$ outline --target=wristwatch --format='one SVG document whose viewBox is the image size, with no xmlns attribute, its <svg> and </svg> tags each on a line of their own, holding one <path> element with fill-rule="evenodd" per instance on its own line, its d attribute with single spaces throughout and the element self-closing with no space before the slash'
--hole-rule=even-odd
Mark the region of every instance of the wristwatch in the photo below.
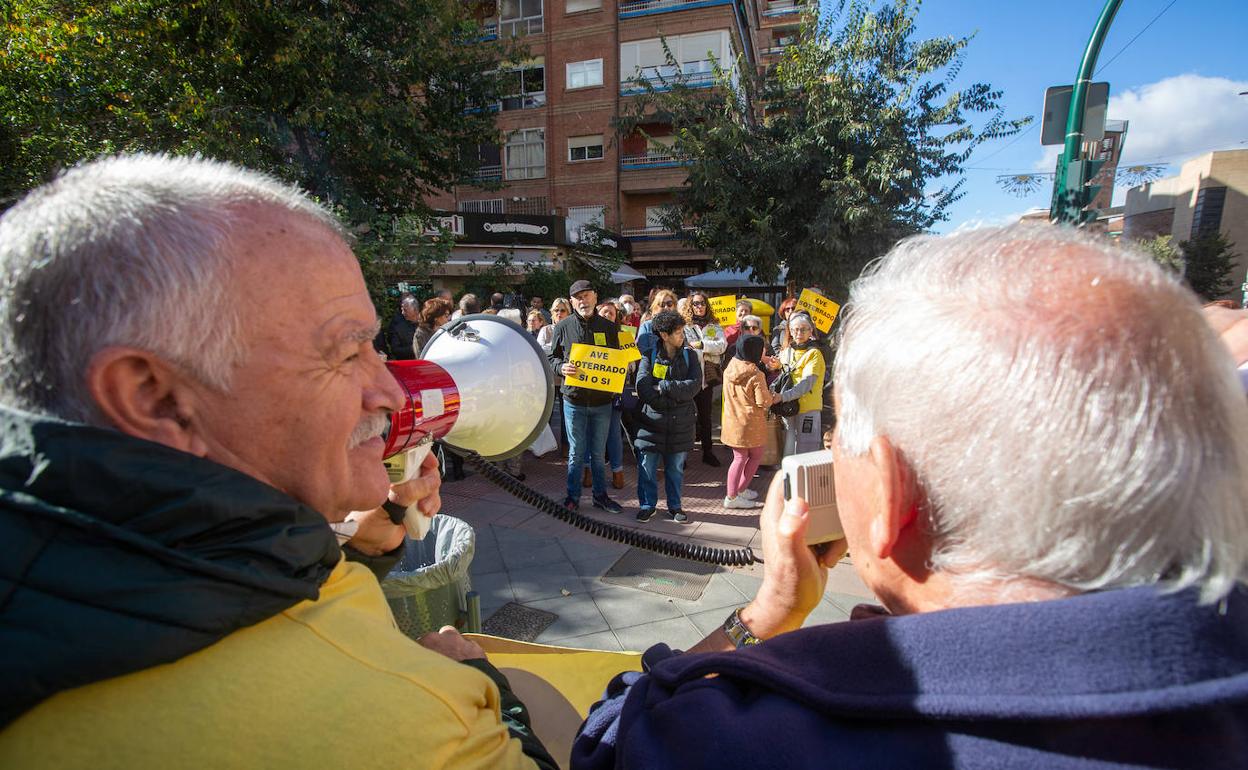
<svg viewBox="0 0 1248 770">
<path fill-rule="evenodd" d="M 737 649 L 744 646 L 760 644 L 762 640 L 755 636 L 744 624 L 740 617 L 741 608 L 738 608 L 726 619 L 721 629 Z"/>
</svg>

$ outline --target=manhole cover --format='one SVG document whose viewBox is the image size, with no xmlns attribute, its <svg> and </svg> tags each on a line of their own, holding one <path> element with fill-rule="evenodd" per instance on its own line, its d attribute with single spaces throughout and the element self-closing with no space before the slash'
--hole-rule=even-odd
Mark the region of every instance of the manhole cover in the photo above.
<svg viewBox="0 0 1248 770">
<path fill-rule="evenodd" d="M 483 624 L 483 633 L 508 638 L 519 641 L 532 642 L 558 618 L 558 614 L 524 606 L 514 602 L 509 602 L 493 613 Z"/>
<path fill-rule="evenodd" d="M 665 596 L 695 601 L 699 600 L 717 566 L 664 556 L 650 551 L 631 548 L 600 578 L 607 583 L 647 591 Z"/>
</svg>

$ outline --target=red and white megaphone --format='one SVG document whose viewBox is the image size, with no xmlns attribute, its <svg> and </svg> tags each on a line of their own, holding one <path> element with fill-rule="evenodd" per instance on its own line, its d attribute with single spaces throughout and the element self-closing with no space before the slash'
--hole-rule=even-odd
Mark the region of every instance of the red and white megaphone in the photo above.
<svg viewBox="0 0 1248 770">
<path fill-rule="evenodd" d="M 387 366 L 406 393 L 405 407 L 391 415 L 384 454 L 394 482 L 413 475 L 436 438 L 454 450 L 474 451 L 491 461 L 513 458 L 532 444 L 546 425 L 552 411 L 554 380 L 547 358 L 533 336 L 511 321 L 490 314 L 474 314 L 450 322 L 435 333 L 420 353 L 420 359 L 387 362 Z M 422 538 L 429 520 L 417 512 L 406 517 L 411 536 Z"/>
</svg>

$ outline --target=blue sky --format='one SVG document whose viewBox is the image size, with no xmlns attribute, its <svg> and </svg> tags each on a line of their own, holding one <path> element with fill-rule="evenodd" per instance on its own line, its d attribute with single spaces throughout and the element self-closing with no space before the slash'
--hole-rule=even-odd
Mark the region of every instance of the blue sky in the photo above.
<svg viewBox="0 0 1248 770">
<path fill-rule="evenodd" d="M 1130 120 L 1123 161 L 1171 163 L 1170 175 L 1183 160 L 1213 149 L 1248 149 L 1248 97 L 1237 94 L 1248 89 L 1248 3 L 1243 0 L 1124 0 L 1102 49 L 1096 79 L 1110 81 L 1109 118 Z M 1021 199 L 1000 189 L 996 175 L 1016 171 L 1052 171 L 1057 150 L 1039 145 L 1039 121 L 1046 86 L 1072 83 L 1093 26 L 1103 4 L 1102 0 L 1051 0 L 1042 4 L 1017 0 L 927 0 L 918 15 L 920 37 L 974 34 L 958 82 L 987 81 L 1002 91 L 1006 116 L 1035 115 L 1035 125 L 1022 138 L 997 140 L 982 145 L 967 163 L 965 197 L 951 208 L 949 221 L 936 227 L 938 231 L 1011 221 L 1029 208 L 1048 207 L 1050 186 Z M 1121 203 L 1125 189 L 1117 189 L 1116 200 Z"/>
</svg>

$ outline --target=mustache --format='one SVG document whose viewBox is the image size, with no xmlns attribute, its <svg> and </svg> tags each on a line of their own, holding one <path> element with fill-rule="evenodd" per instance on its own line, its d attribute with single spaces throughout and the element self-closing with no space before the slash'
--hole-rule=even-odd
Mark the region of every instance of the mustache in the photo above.
<svg viewBox="0 0 1248 770">
<path fill-rule="evenodd" d="M 382 436 L 389 426 L 389 415 L 382 415 L 372 414 L 363 417 L 354 430 L 349 440 L 348 449 L 354 449 L 370 439 Z"/>
</svg>

